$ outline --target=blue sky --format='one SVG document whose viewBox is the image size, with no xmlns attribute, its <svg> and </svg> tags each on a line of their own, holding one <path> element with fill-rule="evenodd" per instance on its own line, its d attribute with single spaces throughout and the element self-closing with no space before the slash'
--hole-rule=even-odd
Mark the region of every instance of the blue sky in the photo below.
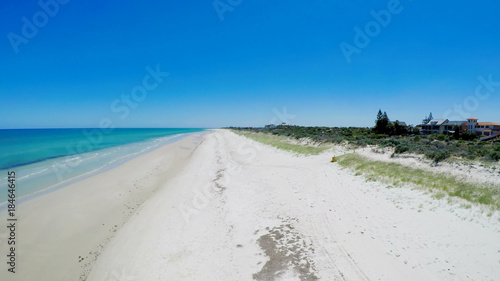
<svg viewBox="0 0 500 281">
<path fill-rule="evenodd" d="M 110 1 L 50 0 L 47 13 L 37 1 L 3 2 L 0 12 L 2 18 L 0 48 L 0 128 L 98 127 L 101 120 L 109 120 L 116 127 L 189 127 L 256 126 L 284 121 L 300 125 L 353 126 L 372 126 L 379 107 L 393 120 L 399 119 L 417 125 L 431 110 L 435 118 L 464 119 L 471 115 L 483 121 L 500 121 L 500 23 L 498 17 L 500 5 L 497 1 L 426 1 L 422 0 L 380 1 L 334 1 L 330 0 L 304 1 L 218 0 L 219 13 L 214 6 L 214 1 Z M 148 67 L 170 73 L 160 82 L 148 77 Z M 343 42 L 357 49 L 347 60 L 340 46 Z M 134 89 L 143 96 L 128 104 L 122 101 L 122 96 L 130 96 Z M 356 27 L 369 39 L 369 43 L 356 41 Z M 140 92 L 145 77 L 156 88 Z M 372 13 L 380 14 L 382 21 L 377 22 Z"/>
</svg>

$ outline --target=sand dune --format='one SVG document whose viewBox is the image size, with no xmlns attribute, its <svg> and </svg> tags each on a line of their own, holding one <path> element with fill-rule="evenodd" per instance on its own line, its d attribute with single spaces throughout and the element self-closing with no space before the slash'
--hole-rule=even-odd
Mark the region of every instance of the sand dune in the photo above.
<svg viewBox="0 0 500 281">
<path fill-rule="evenodd" d="M 492 163 L 468 160 L 453 160 L 449 159 L 436 165 L 432 160 L 426 159 L 423 155 L 411 154 L 393 154 L 393 148 L 381 148 L 374 146 L 355 150 L 357 153 L 373 160 L 395 163 L 406 166 L 425 170 L 431 172 L 460 179 L 461 181 L 491 185 L 500 185 L 500 164 L 493 162 Z"/>
</svg>

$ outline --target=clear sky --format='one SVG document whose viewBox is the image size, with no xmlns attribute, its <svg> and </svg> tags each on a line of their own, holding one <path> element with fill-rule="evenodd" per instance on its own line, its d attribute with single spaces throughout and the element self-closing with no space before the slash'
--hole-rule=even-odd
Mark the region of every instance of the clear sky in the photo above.
<svg viewBox="0 0 500 281">
<path fill-rule="evenodd" d="M 101 120 L 108 120 L 118 127 L 192 127 L 253 126 L 282 122 L 303 125 L 349 126 L 372 126 L 379 108 L 387 112 L 390 118 L 417 125 L 431 111 L 435 118 L 462 120 L 472 115 L 482 121 L 500 121 L 500 3 L 496 1 L 432 1 L 428 0 L 352 1 L 325 0 L 305 1 L 222 0 L 116 1 L 49 0 L 33 1 L 3 1 L 0 11 L 2 21 L 0 47 L 0 128 L 98 127 Z M 156 79 L 149 74 L 156 71 Z"/>
</svg>

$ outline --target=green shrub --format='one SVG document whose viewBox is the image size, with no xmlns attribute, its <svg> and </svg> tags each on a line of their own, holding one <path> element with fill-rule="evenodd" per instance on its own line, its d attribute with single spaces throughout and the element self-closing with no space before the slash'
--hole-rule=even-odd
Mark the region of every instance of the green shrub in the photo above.
<svg viewBox="0 0 500 281">
<path fill-rule="evenodd" d="M 433 142 L 429 139 L 424 139 L 420 140 L 420 143 L 423 145 L 428 145 L 432 143 Z"/>
<path fill-rule="evenodd" d="M 399 154 L 409 151 L 409 147 L 405 144 L 398 144 L 395 148 L 394 153 Z"/>
<path fill-rule="evenodd" d="M 475 133 L 471 133 L 465 132 L 460 134 L 460 138 L 464 140 L 469 141 L 473 140 L 477 138 L 477 135 Z"/>
<path fill-rule="evenodd" d="M 461 150 L 457 152 L 456 155 L 460 157 L 466 158 L 470 158 L 470 156 L 468 152 L 464 150 Z"/>
<path fill-rule="evenodd" d="M 474 146 L 469 146 L 468 151 L 469 153 L 474 155 L 476 157 L 485 157 L 488 153 L 488 148 L 480 146 L 481 145 L 472 145 Z"/>
<path fill-rule="evenodd" d="M 491 151 L 493 152 L 489 152 L 486 156 L 486 159 L 495 161 L 499 161 L 500 159 L 500 151 Z"/>
<path fill-rule="evenodd" d="M 436 150 L 432 151 L 427 151 L 425 154 L 426 157 L 432 160 L 434 160 L 435 163 L 437 163 L 444 160 L 450 156 L 448 152 L 444 150 Z"/>
<path fill-rule="evenodd" d="M 384 147 L 392 146 L 394 147 L 400 144 L 400 143 L 397 139 L 391 138 L 390 139 L 386 139 L 380 142 L 379 146 L 383 148 Z"/>
<path fill-rule="evenodd" d="M 446 136 L 444 135 L 438 135 L 437 138 L 437 140 L 444 141 L 446 138 Z"/>
</svg>

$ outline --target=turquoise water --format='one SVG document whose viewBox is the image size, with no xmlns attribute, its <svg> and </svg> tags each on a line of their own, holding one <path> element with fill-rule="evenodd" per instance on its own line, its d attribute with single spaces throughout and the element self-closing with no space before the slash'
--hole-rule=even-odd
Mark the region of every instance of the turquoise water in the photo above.
<svg viewBox="0 0 500 281">
<path fill-rule="evenodd" d="M 34 194 L 54 189 L 113 167 L 125 162 L 141 154 L 152 150 L 182 137 L 189 133 L 202 131 L 202 129 L 114 129 L 108 132 L 98 129 L 27 129 L 25 130 L 0 130 L 0 206 L 7 201 L 7 171 L 15 171 L 17 186 L 16 190 L 18 198 L 24 198 Z"/>
</svg>

